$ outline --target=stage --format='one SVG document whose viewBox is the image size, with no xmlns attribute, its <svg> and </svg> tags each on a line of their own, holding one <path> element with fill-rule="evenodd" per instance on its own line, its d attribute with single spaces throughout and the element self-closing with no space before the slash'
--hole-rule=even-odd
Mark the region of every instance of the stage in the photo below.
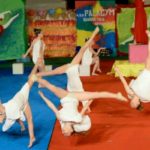
<svg viewBox="0 0 150 150">
<path fill-rule="evenodd" d="M 144 104 L 144 110 L 140 112 L 134 109 L 130 108 L 129 102 L 120 102 L 116 100 L 110 99 L 100 99 L 94 101 L 91 106 L 92 111 L 89 115 L 92 121 L 92 127 L 89 132 L 81 134 L 75 134 L 70 137 L 65 137 L 62 135 L 59 122 L 57 120 L 53 132 L 52 137 L 49 144 L 49 150 L 86 150 L 92 150 L 90 149 L 99 150 L 99 149 L 106 150 L 134 150 L 132 149 L 139 150 L 149 150 L 149 145 L 150 137 L 149 133 L 150 129 L 150 104 Z M 85 90 L 94 91 L 101 91 L 122 92 L 124 96 L 127 96 L 121 83 L 118 77 L 115 77 L 114 74 L 106 75 L 111 69 L 115 61 L 116 60 L 106 60 L 101 62 L 102 69 L 102 73 L 98 76 L 82 77 L 82 79 Z M 128 82 L 132 79 L 126 77 Z"/>
</svg>

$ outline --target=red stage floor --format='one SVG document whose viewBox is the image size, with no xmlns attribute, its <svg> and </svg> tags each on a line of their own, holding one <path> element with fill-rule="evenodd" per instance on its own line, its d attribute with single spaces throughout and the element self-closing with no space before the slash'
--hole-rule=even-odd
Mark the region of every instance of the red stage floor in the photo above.
<svg viewBox="0 0 150 150">
<path fill-rule="evenodd" d="M 88 133 L 84 134 L 75 134 L 70 137 L 64 137 L 61 132 L 59 124 L 57 120 L 53 133 L 52 138 L 49 145 L 49 150 L 149 150 L 150 140 L 150 104 L 144 104 L 144 110 L 141 112 L 130 108 L 129 103 L 121 102 L 111 99 L 100 99 L 94 101 L 91 106 L 92 112 L 89 114 L 91 118 L 92 122 L 92 127 Z M 103 61 L 101 64 L 103 73 L 98 76 L 86 77 L 82 78 L 83 83 L 86 90 L 93 91 L 101 91 L 105 90 L 114 92 L 121 91 L 125 96 L 125 92 L 122 85 L 121 86 L 120 80 L 112 75 L 106 75 L 105 72 L 110 71 L 113 61 Z"/>
</svg>

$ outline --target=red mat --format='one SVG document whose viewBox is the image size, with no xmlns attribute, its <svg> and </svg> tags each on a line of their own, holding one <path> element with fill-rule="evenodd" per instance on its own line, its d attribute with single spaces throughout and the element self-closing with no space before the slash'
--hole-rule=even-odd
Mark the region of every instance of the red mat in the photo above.
<svg viewBox="0 0 150 150">
<path fill-rule="evenodd" d="M 65 137 L 62 135 L 59 123 L 57 120 L 53 133 L 52 138 L 49 145 L 49 150 L 149 150 L 150 140 L 150 104 L 144 104 L 144 110 L 141 112 L 130 108 L 129 103 L 120 102 L 116 100 L 110 99 L 100 99 L 94 101 L 91 106 L 92 112 L 88 115 L 90 115 L 92 122 L 92 127 L 88 133 L 82 134 L 75 134 L 70 137 Z M 125 92 L 122 85 L 121 86 L 120 80 L 112 75 L 106 75 L 105 73 L 110 70 L 111 66 L 113 62 L 111 61 L 103 61 L 101 65 L 102 65 L 102 71 L 105 72 L 98 76 L 92 77 L 86 77 L 82 78 L 85 90 L 94 91 L 98 91 L 105 90 L 115 92 L 121 91 L 125 96 Z"/>
</svg>

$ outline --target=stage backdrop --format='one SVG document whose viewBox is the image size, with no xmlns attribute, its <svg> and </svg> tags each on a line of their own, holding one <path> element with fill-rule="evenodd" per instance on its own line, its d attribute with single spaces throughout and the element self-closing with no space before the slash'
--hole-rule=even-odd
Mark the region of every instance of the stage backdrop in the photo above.
<svg viewBox="0 0 150 150">
<path fill-rule="evenodd" d="M 28 27 L 29 43 L 29 45 L 34 38 L 34 28 L 38 28 L 42 29 L 44 36 L 44 40 L 46 44 L 45 54 L 45 58 L 54 57 L 71 57 L 74 55 L 76 48 L 76 16 L 74 11 L 72 10 L 66 10 L 62 8 L 58 8 L 54 9 L 50 8 L 50 9 L 43 8 L 41 9 L 28 9 L 27 11 L 28 23 Z"/>
<path fill-rule="evenodd" d="M 97 41 L 95 46 L 93 47 L 96 49 L 100 47 L 106 47 L 106 48 L 102 53 L 103 56 L 116 56 L 116 45 L 115 26 L 115 1 L 113 0 L 103 1 L 105 0 L 99 0 L 95 1 L 76 1 L 75 4 L 76 11 L 77 17 L 77 46 L 81 47 L 85 42 L 85 39 L 89 38 L 91 35 L 96 26 L 99 26 L 100 30 L 99 35 L 94 39 Z"/>
<path fill-rule="evenodd" d="M 8 60 L 20 58 L 21 56 L 25 51 L 25 47 L 24 32 L 24 5 L 23 1 L 19 0 L 0 0 L 0 60 Z M 7 12 L 6 13 L 2 15 L 3 12 Z M 5 26 L 7 27 L 5 30 Z"/>
<path fill-rule="evenodd" d="M 135 8 L 128 8 L 130 7 L 126 8 L 121 7 L 117 9 L 120 9 L 118 13 L 117 14 L 117 26 L 118 42 L 118 49 L 120 52 L 128 54 L 128 45 L 131 43 L 133 43 L 133 35 L 131 33 L 131 27 L 135 25 L 134 24 Z M 147 16 L 147 24 L 149 29 L 150 27 L 150 7 L 145 7 L 146 12 Z"/>
</svg>

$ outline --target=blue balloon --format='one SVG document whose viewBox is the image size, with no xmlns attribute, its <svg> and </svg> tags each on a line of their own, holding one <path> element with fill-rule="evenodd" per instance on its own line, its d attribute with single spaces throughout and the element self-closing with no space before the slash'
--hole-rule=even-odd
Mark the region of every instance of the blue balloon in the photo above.
<svg viewBox="0 0 150 150">
<path fill-rule="evenodd" d="M 49 8 L 48 13 L 51 15 L 55 14 L 55 9 L 50 9 Z"/>
</svg>

